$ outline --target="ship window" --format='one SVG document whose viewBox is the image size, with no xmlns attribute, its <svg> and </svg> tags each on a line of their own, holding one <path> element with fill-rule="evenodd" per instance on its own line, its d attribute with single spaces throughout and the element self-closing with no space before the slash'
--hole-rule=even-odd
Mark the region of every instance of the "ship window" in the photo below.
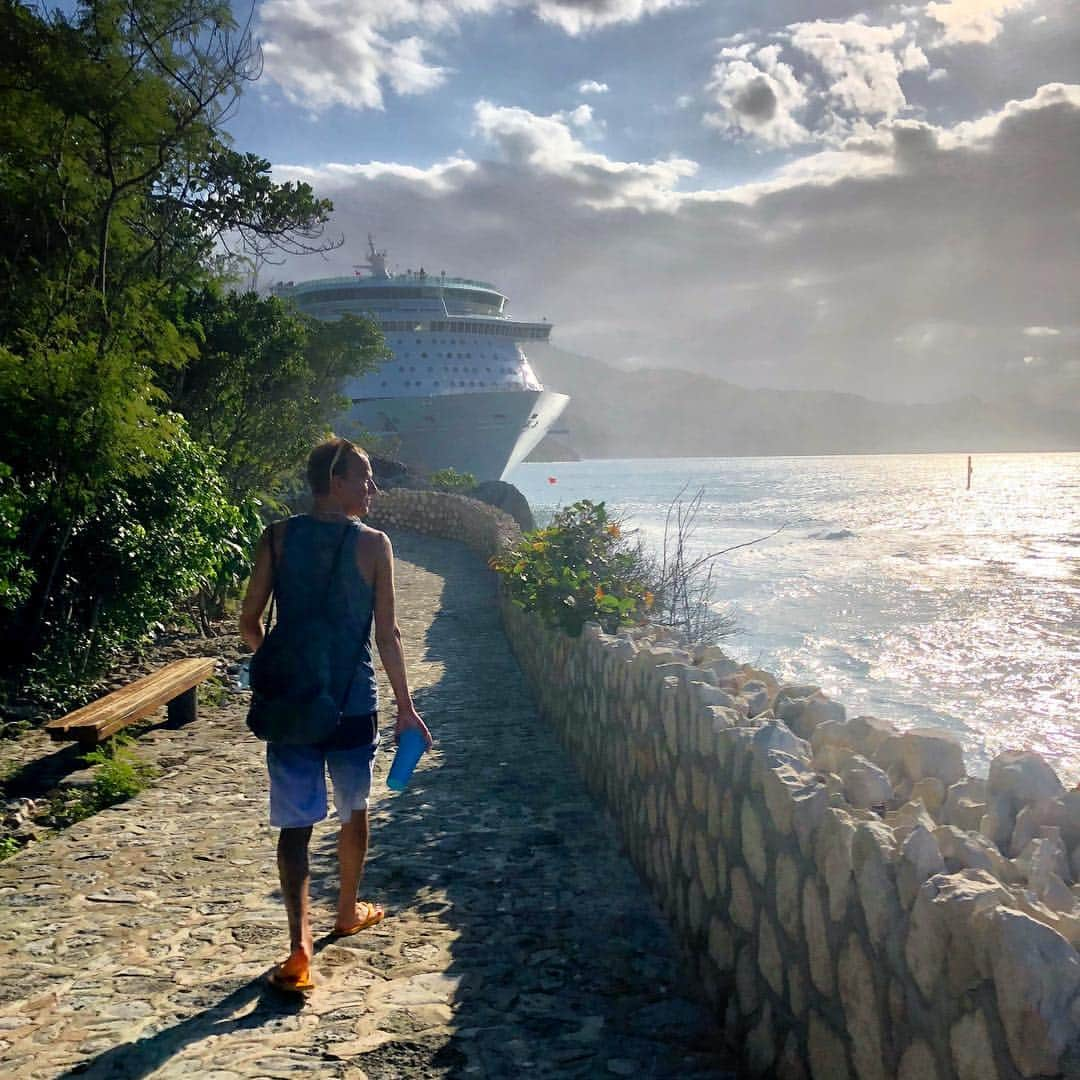
<svg viewBox="0 0 1080 1080">
<path fill-rule="evenodd" d="M 421 352 L 421 357 L 426 359 L 428 356 L 429 355 L 425 352 Z"/>
<path fill-rule="evenodd" d="M 433 385 L 437 387 L 441 386 L 440 385 L 440 381 L 439 380 L 435 380 Z"/>
<path fill-rule="evenodd" d="M 494 420 L 501 422 L 506 422 L 506 414 L 498 414 L 494 414 Z"/>
</svg>

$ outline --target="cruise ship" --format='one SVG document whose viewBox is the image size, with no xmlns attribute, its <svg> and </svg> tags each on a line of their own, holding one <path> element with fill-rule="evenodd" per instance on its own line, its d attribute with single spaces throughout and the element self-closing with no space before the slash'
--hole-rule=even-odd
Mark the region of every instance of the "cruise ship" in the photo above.
<svg viewBox="0 0 1080 1080">
<path fill-rule="evenodd" d="M 334 320 L 347 313 L 376 319 L 393 356 L 376 370 L 347 382 L 343 392 L 352 402 L 342 433 L 369 432 L 378 436 L 386 452 L 427 473 L 449 467 L 482 480 L 502 478 L 536 446 L 566 407 L 569 397 L 543 389 L 522 348 L 523 343 L 549 340 L 550 323 L 513 321 L 506 312 L 508 298 L 489 283 L 420 271 L 392 274 L 387 269 L 387 250 L 377 250 L 370 235 L 368 261 L 357 269 L 357 276 L 276 285 L 275 294 L 292 300 L 300 311 L 323 320 Z"/>
</svg>

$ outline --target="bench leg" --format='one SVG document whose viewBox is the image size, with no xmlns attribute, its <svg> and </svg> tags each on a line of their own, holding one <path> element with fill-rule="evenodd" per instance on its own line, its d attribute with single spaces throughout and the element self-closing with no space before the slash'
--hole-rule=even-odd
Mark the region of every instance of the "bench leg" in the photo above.
<svg viewBox="0 0 1080 1080">
<path fill-rule="evenodd" d="M 169 702 L 167 708 L 168 722 L 170 726 L 177 727 L 196 721 L 198 716 L 198 710 L 197 685 L 184 692 Z"/>
</svg>

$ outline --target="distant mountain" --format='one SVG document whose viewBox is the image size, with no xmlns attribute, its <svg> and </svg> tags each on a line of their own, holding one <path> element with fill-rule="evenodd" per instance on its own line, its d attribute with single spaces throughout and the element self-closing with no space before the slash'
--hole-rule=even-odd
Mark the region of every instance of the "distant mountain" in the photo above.
<svg viewBox="0 0 1080 1080">
<path fill-rule="evenodd" d="M 840 392 L 757 390 L 744 388 L 704 374 L 670 369 L 624 370 L 547 345 L 530 348 L 529 358 L 547 388 L 572 395 L 571 401 L 556 428 L 532 453 L 530 461 L 615 457 L 671 457 L 898 452 L 1080 451 L 1080 412 L 988 403 L 973 397 L 926 405 L 888 404 Z"/>
</svg>

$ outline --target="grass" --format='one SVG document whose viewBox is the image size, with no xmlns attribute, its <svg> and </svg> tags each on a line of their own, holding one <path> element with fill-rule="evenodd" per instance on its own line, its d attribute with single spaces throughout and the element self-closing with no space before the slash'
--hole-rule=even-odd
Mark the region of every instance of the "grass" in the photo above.
<svg viewBox="0 0 1080 1080">
<path fill-rule="evenodd" d="M 124 736 L 115 736 L 84 756 L 85 763 L 96 767 L 92 783 L 86 788 L 63 789 L 53 796 L 44 815 L 44 819 L 52 828 L 62 828 L 87 818 L 102 810 L 127 800 L 146 788 L 156 776 L 157 769 L 136 757 L 131 739 Z"/>
</svg>

